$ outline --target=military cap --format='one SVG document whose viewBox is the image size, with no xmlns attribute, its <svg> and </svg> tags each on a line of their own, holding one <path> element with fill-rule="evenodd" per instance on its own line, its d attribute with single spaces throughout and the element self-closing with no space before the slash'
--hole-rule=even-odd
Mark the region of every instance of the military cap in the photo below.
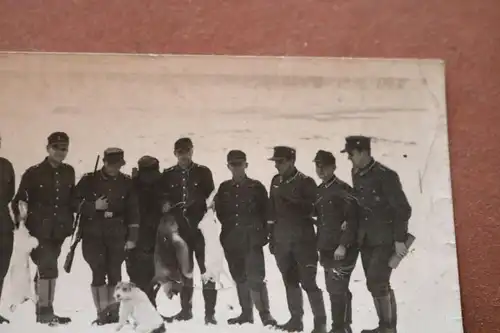
<svg viewBox="0 0 500 333">
<path fill-rule="evenodd" d="M 362 150 L 369 150 L 371 146 L 371 138 L 364 136 L 349 136 L 345 138 L 345 146 L 341 153 L 349 152 L 355 149 Z"/>
<path fill-rule="evenodd" d="M 54 132 L 50 134 L 47 139 L 48 143 L 48 145 L 56 145 L 63 144 L 68 145 L 69 143 L 69 136 L 64 132 Z"/>
<path fill-rule="evenodd" d="M 141 170 L 159 170 L 159 160 L 154 157 L 147 155 L 141 157 L 138 161 L 138 169 Z"/>
<path fill-rule="evenodd" d="M 293 148 L 286 146 L 275 146 L 273 149 L 273 156 L 268 159 L 272 161 L 283 160 L 288 160 L 295 159 L 296 155 L 296 150 Z"/>
<path fill-rule="evenodd" d="M 188 150 L 193 148 L 193 144 L 191 139 L 187 137 L 184 137 L 177 140 L 174 145 L 174 151 L 188 151 Z"/>
<path fill-rule="evenodd" d="M 336 160 L 334 156 L 331 152 L 323 150 L 318 150 L 315 157 L 313 161 L 314 162 L 321 165 L 334 165 L 336 164 Z"/>
<path fill-rule="evenodd" d="M 246 155 L 243 151 L 239 150 L 231 150 L 227 155 L 227 161 L 228 163 L 235 162 L 246 162 Z"/>
<path fill-rule="evenodd" d="M 104 154 L 103 161 L 107 162 L 111 164 L 120 164 L 124 165 L 125 163 L 124 156 L 124 152 L 122 149 L 114 147 L 110 147 L 112 148 L 107 148 L 104 152 Z"/>
</svg>

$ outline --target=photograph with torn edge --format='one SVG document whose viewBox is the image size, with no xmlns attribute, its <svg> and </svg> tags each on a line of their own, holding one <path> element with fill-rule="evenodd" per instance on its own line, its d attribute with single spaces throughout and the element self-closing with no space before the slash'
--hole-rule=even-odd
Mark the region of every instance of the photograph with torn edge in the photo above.
<svg viewBox="0 0 500 333">
<path fill-rule="evenodd" d="M 438 60 L 220 56 L 39 53 L 1 53 L 0 58 L 0 176 L 0 259 L 2 288 L 0 307 L 2 333 L 42 332 L 134 332 L 143 333 L 180 332 L 244 332 L 383 333 L 462 333 L 462 325 L 449 164 L 444 63 Z"/>
</svg>

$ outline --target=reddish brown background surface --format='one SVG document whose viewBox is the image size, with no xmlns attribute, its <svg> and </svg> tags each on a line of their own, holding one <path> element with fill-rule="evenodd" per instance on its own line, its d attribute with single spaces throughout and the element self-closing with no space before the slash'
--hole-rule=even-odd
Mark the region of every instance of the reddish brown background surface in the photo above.
<svg viewBox="0 0 500 333">
<path fill-rule="evenodd" d="M 499 158 L 498 150 L 500 113 L 497 107 L 500 102 L 500 0 L 272 0 L 140 0 L 0 0 L 0 50 L 80 52 L 181 53 L 326 56 L 440 58 L 446 61 L 453 189 L 465 329 L 467 333 L 500 332 L 500 249 L 497 245 L 500 235 L 498 221 L 500 217 Z"/>
</svg>

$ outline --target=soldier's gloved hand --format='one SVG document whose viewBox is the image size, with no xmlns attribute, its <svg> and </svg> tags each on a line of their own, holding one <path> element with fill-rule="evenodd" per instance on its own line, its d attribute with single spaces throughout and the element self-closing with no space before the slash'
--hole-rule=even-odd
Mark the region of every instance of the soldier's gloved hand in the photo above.
<svg viewBox="0 0 500 333">
<path fill-rule="evenodd" d="M 395 251 L 398 256 L 402 258 L 403 257 L 408 253 L 408 250 L 405 243 L 403 242 L 395 242 Z"/>
<path fill-rule="evenodd" d="M 108 206 L 108 200 L 105 196 L 101 196 L 96 200 L 95 205 L 96 210 L 101 211 L 107 210 Z"/>
<path fill-rule="evenodd" d="M 172 206 L 170 202 L 167 202 L 163 204 L 162 208 L 162 212 L 164 213 L 168 213 L 170 210 Z"/>
</svg>

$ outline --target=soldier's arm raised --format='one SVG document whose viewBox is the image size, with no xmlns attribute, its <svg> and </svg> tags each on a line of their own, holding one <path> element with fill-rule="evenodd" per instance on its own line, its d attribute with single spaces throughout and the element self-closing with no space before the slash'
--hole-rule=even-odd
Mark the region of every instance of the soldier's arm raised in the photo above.
<svg viewBox="0 0 500 333">
<path fill-rule="evenodd" d="M 340 244 L 348 247 L 355 243 L 359 222 L 358 212 L 359 208 L 357 199 L 353 196 L 352 189 L 348 188 L 340 194 L 344 202 L 344 220 L 346 224 L 346 229 L 342 232 L 340 240 Z"/>
<path fill-rule="evenodd" d="M 412 209 L 403 190 L 398 174 L 392 171 L 384 173 L 382 180 L 382 189 L 387 198 L 389 204 L 392 212 L 394 240 L 398 242 L 403 242 L 406 240 L 408 229 L 408 223 L 412 213 Z"/>
<path fill-rule="evenodd" d="M 130 241 L 136 243 L 138 239 L 139 234 L 140 216 L 139 203 L 137 193 L 131 181 L 129 191 L 126 197 L 125 210 L 125 223 L 128 229 L 127 232 L 127 241 Z"/>
</svg>

